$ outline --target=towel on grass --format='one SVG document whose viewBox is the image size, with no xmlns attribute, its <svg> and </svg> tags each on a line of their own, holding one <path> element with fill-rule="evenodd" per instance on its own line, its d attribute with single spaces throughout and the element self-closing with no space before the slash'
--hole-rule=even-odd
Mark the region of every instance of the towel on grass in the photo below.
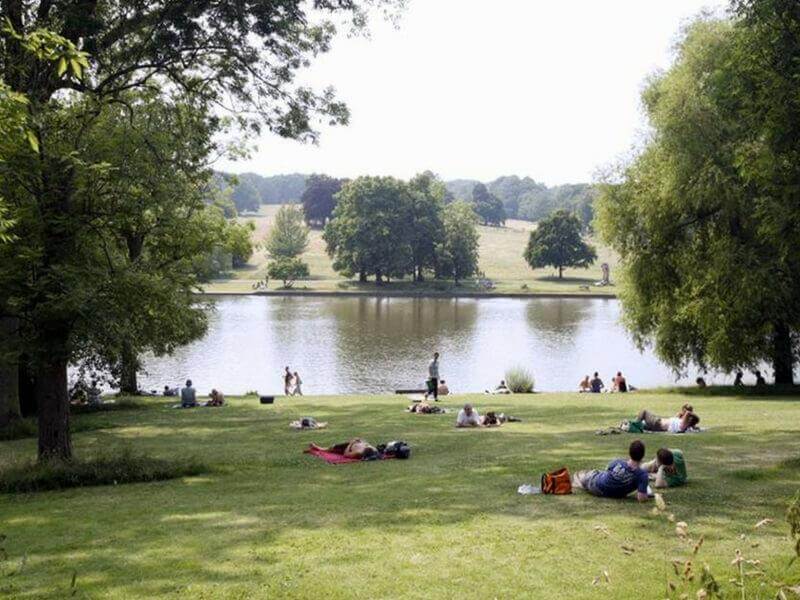
<svg viewBox="0 0 800 600">
<path fill-rule="evenodd" d="M 372 462 L 370 461 L 362 461 L 362 459 L 345 457 L 345 456 L 328 451 L 311 448 L 308 448 L 303 452 L 320 458 L 331 464 L 341 464 L 357 462 Z M 384 460 L 394 458 L 393 456 L 381 455 L 378 460 Z"/>
<path fill-rule="evenodd" d="M 292 428 L 298 430 L 308 430 L 323 429 L 327 427 L 328 422 L 314 422 L 314 426 L 306 426 L 304 427 L 301 420 L 292 421 L 289 425 Z"/>
</svg>

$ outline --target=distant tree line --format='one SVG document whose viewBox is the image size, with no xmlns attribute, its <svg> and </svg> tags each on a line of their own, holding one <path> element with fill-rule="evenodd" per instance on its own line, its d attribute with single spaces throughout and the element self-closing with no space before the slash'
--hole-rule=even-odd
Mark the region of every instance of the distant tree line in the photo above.
<svg viewBox="0 0 800 600">
<path fill-rule="evenodd" d="M 215 172 L 214 183 L 218 192 L 222 192 L 235 209 L 237 214 L 258 211 L 262 204 L 287 204 L 300 202 L 308 179 L 308 175 L 298 174 L 278 175 L 265 177 L 254 173 L 232 174 L 220 172 Z"/>
</svg>

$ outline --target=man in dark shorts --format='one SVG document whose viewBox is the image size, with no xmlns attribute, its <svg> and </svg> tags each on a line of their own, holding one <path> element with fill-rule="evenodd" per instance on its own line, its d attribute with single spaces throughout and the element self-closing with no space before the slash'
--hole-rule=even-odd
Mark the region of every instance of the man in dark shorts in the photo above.
<svg viewBox="0 0 800 600">
<path fill-rule="evenodd" d="M 629 446 L 629 460 L 617 459 L 610 462 L 606 470 L 578 471 L 573 478 L 573 486 L 582 489 L 596 496 L 612 498 L 623 498 L 636 490 L 637 501 L 644 502 L 648 500 L 648 473 L 640 466 L 645 454 L 645 446 L 641 440 L 636 440 Z"/>
<path fill-rule="evenodd" d="M 439 353 L 435 352 L 432 359 L 429 364 L 428 371 L 428 390 L 425 395 L 426 401 L 431 393 L 434 397 L 434 401 L 438 401 L 439 370 Z"/>
</svg>

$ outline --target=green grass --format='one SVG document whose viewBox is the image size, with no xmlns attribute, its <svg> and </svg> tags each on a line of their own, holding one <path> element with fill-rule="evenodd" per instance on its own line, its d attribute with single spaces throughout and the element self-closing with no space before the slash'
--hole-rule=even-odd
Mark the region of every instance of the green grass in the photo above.
<svg viewBox="0 0 800 600">
<path fill-rule="evenodd" d="M 565 465 L 572 470 L 601 466 L 624 453 L 633 436 L 594 436 L 594 430 L 629 417 L 643 407 L 668 415 L 686 399 L 679 394 L 639 392 L 625 395 L 541 394 L 509 397 L 467 396 L 447 398 L 443 404 L 453 409 L 468 399 L 482 411 L 493 409 L 522 417 L 524 422 L 490 430 L 456 430 L 452 426 L 455 415 L 408 415 L 403 397 L 304 397 L 262 406 L 254 399 L 234 399 L 223 409 L 171 410 L 165 400 L 148 400 L 148 409 L 76 416 L 76 424 L 101 419 L 112 428 L 79 431 L 73 441 L 78 456 L 114 453 L 128 447 L 155 458 L 194 457 L 208 465 L 209 473 L 169 481 L 73 489 L 24 495 L 0 494 L 0 532 L 8 559 L 0 564 L 0 595 L 17 598 L 60 598 L 69 596 L 74 573 L 76 598 L 619 598 L 664 598 L 664 560 L 686 556 L 690 547 L 675 536 L 674 525 L 633 501 L 600 500 L 581 493 L 562 497 L 518 496 L 518 484 L 535 482 L 543 472 Z M 800 565 L 786 566 L 792 551 L 784 516 L 787 503 L 800 486 L 800 396 L 692 396 L 692 403 L 711 431 L 688 436 L 644 435 L 650 457 L 660 444 L 684 449 L 690 476 L 689 486 L 664 492 L 669 512 L 689 524 L 689 535 L 706 539 L 698 561 L 706 561 L 730 594 L 731 561 L 737 548 L 766 565 L 767 580 L 800 581 Z M 310 440 L 328 444 L 355 436 L 378 442 L 402 438 L 413 446 L 411 460 L 332 466 L 301 453 Z M 37 444 L 31 439 L 0 443 L 0 468 L 30 460 Z M 330 422 L 329 430 L 314 432 L 290 431 L 287 423 L 306 414 Z M 591 581 L 607 569 L 612 583 Z M 753 525 L 767 517 L 775 523 L 756 529 Z M 753 580 L 747 596 L 755 599 L 757 582 Z M 621 550 L 622 544 L 635 548 L 630 557 Z"/>
<path fill-rule="evenodd" d="M 556 269 L 541 269 L 531 270 L 522 256 L 534 223 L 510 219 L 503 228 L 479 226 L 480 242 L 480 270 L 496 284 L 493 293 L 533 294 L 548 293 L 580 295 L 589 293 L 611 295 L 615 293 L 614 287 L 596 287 L 592 285 L 602 277 L 600 266 L 604 261 L 611 265 L 613 282 L 618 259 L 611 251 L 593 240 L 598 252 L 598 260 L 590 269 L 565 269 L 563 279 L 558 279 Z M 309 264 L 311 279 L 296 282 L 292 291 L 356 291 L 369 293 L 377 290 L 402 292 L 411 291 L 430 293 L 442 292 L 453 293 L 486 291 L 467 284 L 457 288 L 445 282 L 431 282 L 422 286 L 408 282 L 395 282 L 377 289 L 373 282 L 366 285 L 340 277 L 333 269 L 331 260 L 326 253 L 321 230 L 311 230 L 308 249 L 302 258 Z M 251 293 L 253 284 L 266 276 L 267 257 L 263 251 L 258 249 L 245 268 L 236 270 L 227 277 L 216 280 L 205 286 L 206 291 L 214 293 Z M 263 240 L 279 207 L 275 205 L 265 205 L 257 215 L 248 215 L 242 220 L 252 220 L 256 226 L 253 238 L 257 243 Z M 272 281 L 269 289 L 276 290 L 280 284 Z"/>
</svg>

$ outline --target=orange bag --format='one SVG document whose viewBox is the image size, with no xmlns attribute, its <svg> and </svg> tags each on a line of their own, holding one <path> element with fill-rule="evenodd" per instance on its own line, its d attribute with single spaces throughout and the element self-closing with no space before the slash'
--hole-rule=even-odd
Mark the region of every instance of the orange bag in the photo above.
<svg viewBox="0 0 800 600">
<path fill-rule="evenodd" d="M 544 494 L 553 494 L 558 495 L 571 494 L 572 490 L 571 477 L 566 467 L 564 467 L 552 472 L 543 474 L 541 478 L 541 492 Z"/>
</svg>

